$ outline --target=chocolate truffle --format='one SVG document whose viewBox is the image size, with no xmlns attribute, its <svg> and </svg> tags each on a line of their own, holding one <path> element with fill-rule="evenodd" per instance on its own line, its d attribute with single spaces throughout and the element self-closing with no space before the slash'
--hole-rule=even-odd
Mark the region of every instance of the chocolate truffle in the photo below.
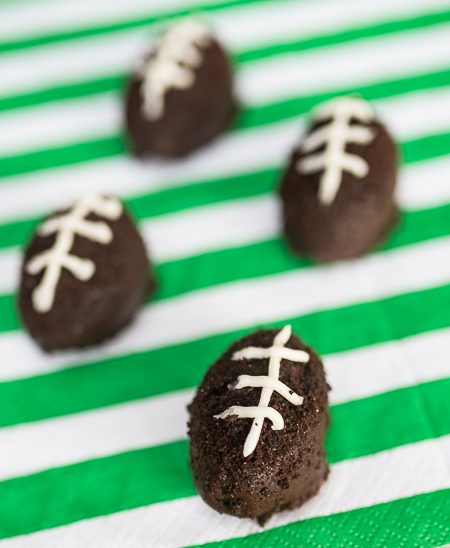
<svg viewBox="0 0 450 548">
<path fill-rule="evenodd" d="M 312 125 L 297 148 L 293 152 L 287 169 L 283 177 L 280 190 L 284 214 L 284 227 L 288 242 L 294 253 L 306 255 L 317 261 L 329 261 L 360 256 L 381 242 L 396 222 L 397 210 L 394 200 L 394 191 L 397 174 L 397 157 L 395 145 L 387 130 L 376 118 L 371 106 L 362 99 L 353 97 L 341 97 L 333 100 L 319 107 Z"/>
<path fill-rule="evenodd" d="M 209 28 L 201 22 L 190 18 L 178 22 L 159 38 L 155 47 L 147 56 L 141 66 L 132 77 L 128 89 L 126 103 L 126 126 L 131 148 L 135 155 L 142 156 L 153 154 L 168 157 L 180 157 L 203 145 L 224 131 L 230 123 L 236 109 L 233 91 L 233 75 L 230 62 L 223 48 L 213 36 Z"/>
<path fill-rule="evenodd" d="M 69 209 L 51 215 L 39 225 L 26 250 L 22 266 L 18 305 L 23 322 L 33 338 L 47 351 L 92 345 L 112 336 L 132 319 L 138 308 L 155 286 L 155 281 L 150 268 L 144 244 L 136 227 L 120 202 L 111 196 L 89 195 L 80 199 Z"/>
<path fill-rule="evenodd" d="M 259 330 L 237 341 L 210 367 L 191 404 L 189 429 L 191 462 L 195 483 L 202 498 L 217 511 L 239 517 L 256 518 L 262 525 L 273 513 L 298 506 L 317 493 L 329 473 L 324 448 L 324 435 L 329 422 L 327 402 L 328 387 L 322 363 L 316 353 L 291 334 L 291 328 L 288 324 L 281 330 Z"/>
</svg>

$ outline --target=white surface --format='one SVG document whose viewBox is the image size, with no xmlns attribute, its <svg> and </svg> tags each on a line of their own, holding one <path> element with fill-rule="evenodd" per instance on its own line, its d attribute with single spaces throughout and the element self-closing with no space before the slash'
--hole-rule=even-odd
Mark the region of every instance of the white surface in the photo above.
<svg viewBox="0 0 450 548">
<path fill-rule="evenodd" d="M 82 546 L 101 548 L 133 548 L 147 545 L 149 540 L 159 548 L 172 548 L 222 540 L 261 532 L 260 526 L 253 520 L 241 520 L 214 512 L 197 496 L 158 504 L 83 521 L 37 533 L 0 542 L 3 548 L 78 548 Z M 341 462 L 332 466 L 329 478 L 318 495 L 296 510 L 277 514 L 264 526 L 266 530 L 297 521 L 377 504 L 450 487 L 450 472 L 444 456 L 450 452 L 450 436 L 400 447 L 368 456 Z"/>
<path fill-rule="evenodd" d="M 450 254 L 450 236 L 421 244 L 365 257 L 355 262 L 342 262 L 254 279 L 239 281 L 197 291 L 178 297 L 155 303 L 144 308 L 131 327 L 100 347 L 90 350 L 49 355 L 42 353 L 24 332 L 9 332 L 0 335 L 0 354 L 9 357 L 0 364 L 0 380 L 11 379 L 40 374 L 66 366 L 172 344 L 258 324 L 274 322 L 324 309 L 329 309 L 361 302 L 380 299 L 400 293 L 411 292 L 447 283 L 450 277 L 450 261 L 441 260 Z M 292 300 L 292 295 L 302 295 L 300 300 Z M 196 318 L 196 322 L 186 322 L 186 318 Z"/>
</svg>

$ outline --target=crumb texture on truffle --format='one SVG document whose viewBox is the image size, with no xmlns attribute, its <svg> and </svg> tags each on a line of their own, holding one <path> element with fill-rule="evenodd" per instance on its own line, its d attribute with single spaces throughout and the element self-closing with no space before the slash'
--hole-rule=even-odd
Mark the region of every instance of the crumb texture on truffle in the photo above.
<svg viewBox="0 0 450 548">
<path fill-rule="evenodd" d="M 312 124 L 293 152 L 281 181 L 280 190 L 283 212 L 284 231 L 290 247 L 295 254 L 308 256 L 319 262 L 350 258 L 362 255 L 383 241 L 397 220 L 397 209 L 394 199 L 394 195 L 398 166 L 396 147 L 388 131 L 376 118 L 371 106 L 361 99 L 349 98 L 337 98 L 319 108 Z"/>
<path fill-rule="evenodd" d="M 88 196 L 79 200 L 69 209 L 52 214 L 39 225 L 26 248 L 22 266 L 18 302 L 21 319 L 32 337 L 46 350 L 52 350 L 81 347 L 98 343 L 113 335 L 130 321 L 141 304 L 154 289 L 155 281 L 144 243 L 134 223 L 121 203 L 114 198 L 103 196 Z"/>
<path fill-rule="evenodd" d="M 151 155 L 166 157 L 181 157 L 204 145 L 223 132 L 229 125 L 236 111 L 233 71 L 228 55 L 209 29 L 201 22 L 189 19 L 178 23 L 167 30 L 144 59 L 142 67 L 133 74 L 129 83 L 125 103 L 125 122 L 129 145 L 132 153 L 139 157 Z"/>
<path fill-rule="evenodd" d="M 260 420 L 261 431 L 253 451 L 244 456 L 244 447 L 255 419 L 251 417 L 247 420 L 233 413 L 221 419 L 223 411 L 237 406 L 255 408 L 260 404 L 261 388 L 253 386 L 236 387 L 236 381 L 243 374 L 257 379 L 268 375 L 270 357 L 261 357 L 274 343 L 274 339 L 283 332 L 279 330 L 260 330 L 234 343 L 208 370 L 190 407 L 190 420 L 189 429 L 191 462 L 195 483 L 201 495 L 207 503 L 218 511 L 240 517 L 256 518 L 262 523 L 275 512 L 298 506 L 316 493 L 329 473 L 323 446 L 325 433 L 329 420 L 327 402 L 328 389 L 321 360 L 313 350 L 305 345 L 291 333 L 282 348 L 295 359 L 280 359 L 279 382 L 301 398 L 301 402 L 293 398 L 297 405 L 274 389 L 270 395 L 270 407 L 283 418 L 283 428 L 274 430 L 270 420 Z M 248 353 L 248 347 L 262 349 L 258 357 Z M 300 357 L 309 356 L 308 361 L 296 361 Z M 243 359 L 232 359 L 240 355 Z"/>
</svg>

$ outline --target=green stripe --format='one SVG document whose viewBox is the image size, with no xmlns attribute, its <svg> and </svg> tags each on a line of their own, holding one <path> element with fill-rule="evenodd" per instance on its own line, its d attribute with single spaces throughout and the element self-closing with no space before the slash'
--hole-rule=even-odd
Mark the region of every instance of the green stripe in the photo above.
<svg viewBox="0 0 450 548">
<path fill-rule="evenodd" d="M 237 124 L 237 128 L 254 128 L 279 121 L 290 119 L 307 113 L 317 105 L 338 95 L 359 94 L 369 101 L 384 99 L 416 91 L 429 90 L 448 86 L 450 81 L 450 69 L 437 72 L 416 75 L 394 80 L 347 87 L 337 90 L 304 97 L 294 97 L 290 99 L 259 106 L 251 107 L 242 112 Z"/>
<path fill-rule="evenodd" d="M 391 20 L 366 26 L 356 28 L 348 29 L 325 35 L 301 39 L 294 41 L 282 41 L 278 43 L 264 46 L 237 53 L 236 56 L 237 63 L 244 63 L 256 61 L 274 56 L 309 50 L 324 47 L 328 47 L 363 39 L 371 39 L 380 36 L 384 36 L 450 22 L 450 10 L 447 9 L 433 13 L 429 13 L 398 20 Z"/>
<path fill-rule="evenodd" d="M 187 441 L 173 443 L 129 452 L 54 469 L 0 483 L 0 534 L 4 537 L 17 535 L 158 502 L 189 496 L 195 494 L 189 469 Z M 332 420 L 326 447 L 330 463 L 368 455 L 402 445 L 441 436 L 450 432 L 450 415 L 446 412 L 450 395 L 450 378 L 402 389 L 376 396 L 334 406 L 331 410 Z M 439 417 L 432 430 L 426 416 Z"/>
<path fill-rule="evenodd" d="M 278 237 L 273 239 L 246 245 L 204 253 L 159 264 L 156 268 L 158 279 L 163 281 L 156 295 L 152 297 L 152 302 L 179 296 L 189 292 L 235 281 L 262 277 L 301 269 L 311 266 L 310 261 L 304 258 L 295 258 L 287 249 L 283 239 Z M 403 213 L 396 228 L 380 251 L 390 250 L 450 235 L 450 203 L 434 208 Z M 15 330 L 20 328 L 15 308 L 15 297 L 11 295 L 0 295 L 0 332 Z"/>
<path fill-rule="evenodd" d="M 205 3 L 200 6 L 198 4 L 188 7 L 157 13 L 153 15 L 125 20 L 116 23 L 86 27 L 77 29 L 38 35 L 27 38 L 16 38 L 10 39 L 0 42 L 0 54 L 49 45 L 53 45 L 63 42 L 100 36 L 143 27 L 148 27 L 155 24 L 167 21 L 171 19 L 181 17 L 192 14 L 206 12 L 213 12 L 255 4 L 266 4 L 269 0 L 225 0 L 227 1 Z"/>
<path fill-rule="evenodd" d="M 407 19 L 390 21 L 383 23 L 332 33 L 327 35 L 281 42 L 234 53 L 235 62 L 238 66 L 282 54 L 302 52 L 321 47 L 328 47 L 361 39 L 372 38 L 430 26 L 444 23 L 450 20 L 450 14 L 449 10 L 412 17 Z M 75 99 L 109 92 L 120 93 L 124 86 L 126 77 L 122 74 L 112 74 L 99 78 L 86 80 L 75 83 L 55 85 L 12 96 L 0 97 L 0 112 L 20 108 L 62 100 Z"/>
<path fill-rule="evenodd" d="M 20 329 L 21 327 L 16 308 L 15 298 L 15 294 L 4 294 L 0 296 L 0 332 L 16 330 Z"/>
<path fill-rule="evenodd" d="M 84 411 L 188 388 L 198 385 L 206 369 L 229 344 L 257 325 L 247 328 L 140 352 L 106 358 L 38 376 L 0 383 L 0 426 L 4 427 Z M 329 310 L 323 310 L 270 323 L 272 325 L 289 322 L 298 333 L 322 355 L 335 353 L 393 340 L 399 339 L 450 326 L 450 285 Z"/>
<path fill-rule="evenodd" d="M 190 182 L 174 187 L 132 197 L 124 200 L 135 218 L 139 221 L 196 207 L 233 200 L 252 197 L 268 193 L 273 191 L 280 173 L 280 168 L 270 168 L 231 176 Z M 35 217 L 30 219 L 16 220 L 12 222 L 0 224 L 0 249 L 22 245 L 26 242 L 38 221 L 40 217 Z"/>
<path fill-rule="evenodd" d="M 113 136 L 102 138 L 66 145 L 33 151 L 15 155 L 0 157 L 0 184 L 1 182 L 1 177 L 6 177 L 22 175 L 48 169 L 72 166 L 79 163 L 102 159 L 117 156 L 125 152 L 125 146 L 120 137 Z"/>
<path fill-rule="evenodd" d="M 117 74 L 75 83 L 61 84 L 22 93 L 17 93 L 11 96 L 6 96 L 0 97 L 0 112 L 30 107 L 35 107 L 54 102 L 81 98 L 93 96 L 110 92 L 120 93 L 125 83 L 125 77 Z"/>
<path fill-rule="evenodd" d="M 158 279 L 166 281 L 161 286 L 156 296 L 156 300 L 175 297 L 188 292 L 239 280 L 258 278 L 306 268 L 312 266 L 307 258 L 296 258 L 288 251 L 283 238 L 276 238 L 249 245 L 211 252 L 200 255 L 163 263 L 157 267 Z M 430 209 L 403 213 L 398 225 L 386 243 L 381 247 L 380 251 L 391 250 L 436 238 L 450 235 L 450 203 L 446 205 Z"/>
<path fill-rule="evenodd" d="M 259 277 L 298 269 L 309 265 L 308 260 L 292 258 L 281 240 L 277 239 L 203 254 L 160 264 L 157 268 L 158 278 L 165 281 L 156 296 L 156 300 L 177 296 L 190 291 L 233 281 Z M 128 205 L 138 219 L 162 215 L 179 210 L 226 200 L 243 198 L 271 192 L 279 174 L 279 170 L 267 170 L 250 174 L 174 188 L 129 200 Z M 450 226 L 450 204 L 425 210 L 404 213 L 401 221 L 383 249 L 392 249 L 448 235 Z M 425 159 L 437 153 L 447 153 L 450 149 L 449 134 L 424 138 L 406 143 L 402 147 L 404 159 L 408 162 Z M 3 235 L 3 244 L 21 244 L 37 221 L 34 219 L 0 226 L 0 242 Z M 15 308 L 15 296 L 0 294 L 0 332 L 14 330 L 20 327 Z"/>
<path fill-rule="evenodd" d="M 296 548 L 302 547 L 317 548 L 345 548 L 353 546 L 360 548 L 371 548 L 375 547 L 392 548 L 404 547 L 413 548 L 427 548 L 446 545 L 450 542 L 450 532 L 448 524 L 450 512 L 450 489 L 429 493 L 341 513 L 300 521 L 243 538 L 236 538 L 224 541 L 202 545 L 205 548 L 266 548 L 271 547 Z"/>
<path fill-rule="evenodd" d="M 254 107 L 247 107 L 243 109 L 235 123 L 235 130 L 251 129 L 296 118 L 307 113 L 318 104 L 337 95 L 344 95 L 354 93 L 359 93 L 367 99 L 372 100 L 380 99 L 414 91 L 429 89 L 436 85 L 440 87 L 450 85 L 450 70 L 445 73 L 440 72 L 436 82 L 436 73 L 415 76 L 403 79 L 367 85 L 353 86 L 316 95 L 303 96 Z M 80 142 L 23 153 L 0 157 L 0 182 L 2 177 L 18 176 L 43 170 L 75 165 L 79 163 L 109 158 L 125 154 L 126 147 L 123 137 L 119 135 L 113 135 Z"/>
<path fill-rule="evenodd" d="M 124 200 L 137 220 L 141 220 L 192 208 L 227 201 L 257 196 L 273 192 L 277 185 L 281 172 L 281 167 L 274 167 L 226 177 L 189 182 L 182 185 L 132 197 Z M 450 153 L 450 132 L 423 137 L 399 144 L 404 164 L 433 159 Z M 39 219 L 35 217 L 0 224 L 0 249 L 22 245 L 26 242 Z M 39 162 L 39 154 L 34 154 L 35 159 Z"/>
</svg>

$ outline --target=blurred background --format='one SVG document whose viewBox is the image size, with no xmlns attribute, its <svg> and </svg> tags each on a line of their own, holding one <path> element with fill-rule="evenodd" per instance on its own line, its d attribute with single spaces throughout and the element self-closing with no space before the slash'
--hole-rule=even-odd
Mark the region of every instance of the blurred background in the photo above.
<svg viewBox="0 0 450 548">
<path fill-rule="evenodd" d="M 450 0 L 78 0 L 3 0 L 0 4 L 0 534 L 0 547 L 88 547 L 241 546 L 438 546 L 450 541 Z M 187 404 L 207 368 L 233 339 L 260 325 L 281 326 L 287 323 L 324 357 L 329 382 L 332 423 L 326 445 L 332 473 L 318 496 L 299 509 L 275 516 L 263 530 L 255 523 L 216 514 L 197 495 L 191 479 L 186 436 Z M 128 329 L 104 345 L 85 351 L 43 355 L 20 326 L 14 302 L 22 248 L 41 216 L 93 190 L 120 195 L 136 218 L 156 268 L 161 287 Z M 290 255 L 282 238 L 276 186 L 291 150 L 298 142 L 312 107 L 332 97 L 356 92 L 370 101 L 397 141 L 401 157 L 397 196 L 402 218 L 383 247 L 359 260 L 317 266 Z M 233 60 L 241 109 L 230 131 L 186 159 L 137 161 L 127 154 L 123 132 L 123 93 L 127 79 L 157 33 L 173 20 L 192 13 L 209 21 Z"/>
</svg>

